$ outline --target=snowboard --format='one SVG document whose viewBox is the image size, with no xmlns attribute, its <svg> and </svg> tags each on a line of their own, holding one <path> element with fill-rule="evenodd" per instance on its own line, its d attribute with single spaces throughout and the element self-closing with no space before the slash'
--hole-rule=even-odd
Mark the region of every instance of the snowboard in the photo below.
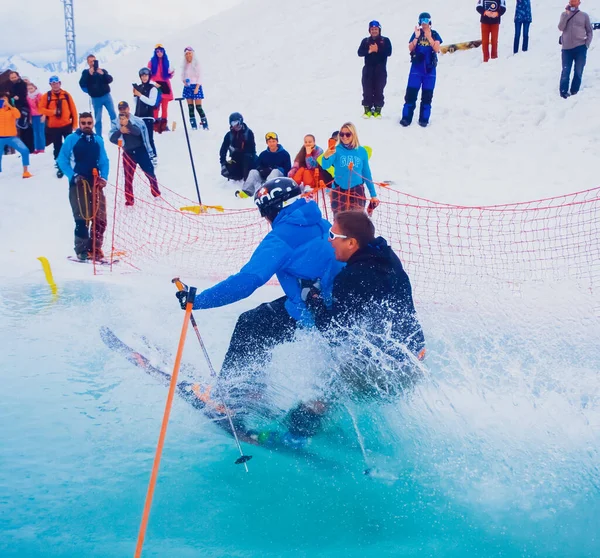
<svg viewBox="0 0 600 558">
<path fill-rule="evenodd" d="M 119 262 L 118 258 L 111 261 L 105 259 L 99 260 L 91 260 L 93 259 L 81 260 L 74 256 L 67 256 L 68 260 L 76 263 L 85 264 L 90 264 L 94 263 L 101 266 L 109 266 L 112 264 L 120 263 Z"/>
<path fill-rule="evenodd" d="M 458 43 L 446 45 L 442 45 L 440 51 L 443 54 L 449 53 L 453 53 L 459 50 L 467 50 L 480 47 L 482 43 L 481 39 L 472 41 Z"/>
<path fill-rule="evenodd" d="M 296 446 L 279 429 L 265 430 L 258 432 L 245 427 L 233 414 L 233 420 L 239 441 L 254 446 L 262 447 L 269 450 L 302 458 L 308 462 L 327 469 L 343 469 L 343 464 L 328 459 L 308 450 L 304 447 Z M 199 384 L 186 381 L 180 381 L 177 386 L 176 393 L 194 408 L 200 411 L 218 427 L 230 437 L 234 437 L 230 424 L 219 403 L 210 401 L 210 388 L 202 388 Z M 100 327 L 100 337 L 107 347 L 123 356 L 127 361 L 136 366 L 168 388 L 172 375 L 155 366 L 144 356 L 130 347 L 117 337 L 113 331 L 106 327 Z"/>
</svg>

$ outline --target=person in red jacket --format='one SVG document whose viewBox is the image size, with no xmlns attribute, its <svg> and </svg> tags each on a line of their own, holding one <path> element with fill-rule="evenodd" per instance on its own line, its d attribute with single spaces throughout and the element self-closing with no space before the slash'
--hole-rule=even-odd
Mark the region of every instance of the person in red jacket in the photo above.
<svg viewBox="0 0 600 558">
<path fill-rule="evenodd" d="M 174 75 L 174 70 L 171 69 L 169 59 L 163 45 L 159 43 L 155 46 L 154 55 L 148 63 L 148 67 L 151 71 L 151 81 L 155 82 L 160 86 L 162 94 L 160 106 L 154 110 L 155 126 L 155 131 L 161 133 L 167 130 L 168 104 L 174 97 L 171 84 L 171 79 Z M 162 113 L 160 119 L 158 112 Z"/>
<path fill-rule="evenodd" d="M 17 135 L 17 129 L 16 122 L 21 116 L 20 111 L 11 104 L 9 92 L 4 92 L 0 93 L 0 172 L 2 172 L 1 165 L 3 153 L 6 146 L 12 147 L 21 154 L 23 165 L 23 178 L 28 178 L 32 176 L 28 171 L 29 159 L 29 150 Z"/>
<path fill-rule="evenodd" d="M 476 9 L 481 16 L 482 45 L 483 53 L 483 61 L 488 62 L 490 58 L 490 44 L 491 46 L 491 58 L 494 59 L 498 58 L 498 41 L 499 29 L 501 21 L 501 17 L 506 11 L 506 0 L 479 0 Z"/>
</svg>

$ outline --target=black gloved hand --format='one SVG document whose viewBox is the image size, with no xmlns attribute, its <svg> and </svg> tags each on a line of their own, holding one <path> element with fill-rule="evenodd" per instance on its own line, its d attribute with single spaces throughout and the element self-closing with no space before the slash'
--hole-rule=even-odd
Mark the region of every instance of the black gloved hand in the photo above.
<svg viewBox="0 0 600 558">
<path fill-rule="evenodd" d="M 226 167 L 228 166 L 224 164 L 222 165 L 221 166 L 221 175 L 226 178 L 229 178 L 229 169 Z"/>
<path fill-rule="evenodd" d="M 176 296 L 179 301 L 182 310 L 185 310 L 186 308 L 188 295 L 188 291 L 184 290 L 181 290 L 176 292 Z"/>
<path fill-rule="evenodd" d="M 272 170 L 270 167 L 261 167 L 257 169 L 262 179 L 265 180 L 267 179 Z"/>
</svg>

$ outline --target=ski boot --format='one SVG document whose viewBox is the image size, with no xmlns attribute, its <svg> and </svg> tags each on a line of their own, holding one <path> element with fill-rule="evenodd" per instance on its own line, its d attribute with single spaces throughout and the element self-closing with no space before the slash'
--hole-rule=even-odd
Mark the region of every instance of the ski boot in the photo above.
<svg viewBox="0 0 600 558">
<path fill-rule="evenodd" d="M 371 107 L 365 106 L 364 107 L 364 113 L 362 117 L 365 119 L 371 118 L 373 115 L 372 110 L 371 112 Z"/>
<path fill-rule="evenodd" d="M 381 119 L 382 117 L 381 113 L 382 109 L 382 107 L 374 107 L 373 117 L 377 119 Z"/>
<path fill-rule="evenodd" d="M 426 120 L 420 119 L 418 122 L 419 125 L 424 128 L 428 126 L 428 121 Z"/>
<path fill-rule="evenodd" d="M 194 117 L 190 117 L 190 123 L 193 130 L 197 130 L 198 129 L 197 124 L 196 118 Z"/>
<path fill-rule="evenodd" d="M 201 123 L 204 130 L 209 130 L 208 124 L 206 116 L 202 117 L 201 118 Z"/>
<path fill-rule="evenodd" d="M 404 127 L 406 127 L 410 126 L 411 122 L 411 121 L 406 118 L 402 118 L 399 123 Z"/>
</svg>

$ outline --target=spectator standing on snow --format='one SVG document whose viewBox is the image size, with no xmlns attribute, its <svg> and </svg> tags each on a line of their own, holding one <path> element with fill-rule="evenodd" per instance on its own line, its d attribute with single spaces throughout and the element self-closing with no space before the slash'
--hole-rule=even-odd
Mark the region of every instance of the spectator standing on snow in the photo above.
<svg viewBox="0 0 600 558">
<path fill-rule="evenodd" d="M 41 94 L 34 83 L 29 83 L 27 86 L 28 93 L 27 98 L 29 106 L 33 131 L 34 141 L 34 154 L 43 153 L 45 150 L 45 116 L 41 114 L 38 107 L 41 99 Z"/>
<path fill-rule="evenodd" d="M 5 147 L 8 146 L 16 150 L 21 154 L 23 167 L 23 178 L 30 178 L 32 175 L 28 172 L 29 160 L 29 150 L 17 135 L 17 128 L 16 123 L 22 115 L 16 107 L 12 106 L 9 92 L 2 92 L 0 95 L 0 172 L 2 172 L 1 163 Z"/>
<path fill-rule="evenodd" d="M 100 69 L 98 61 L 94 55 L 91 54 L 87 56 L 88 69 L 83 70 L 79 83 L 82 91 L 90 96 L 94 112 L 96 134 L 102 136 L 102 110 L 104 107 L 107 111 L 111 122 L 115 120 L 116 114 L 112 97 L 110 93 L 111 90 L 110 85 L 113 81 L 113 79 L 106 70 Z"/>
<path fill-rule="evenodd" d="M 58 76 L 51 76 L 49 79 L 51 90 L 43 95 L 38 106 L 41 113 L 46 116 L 46 145 L 53 144 L 53 155 L 56 162 L 63 143 L 63 139 L 70 135 L 77 126 L 78 122 L 76 106 L 70 94 L 62 89 L 61 82 Z M 62 178 L 64 174 L 60 168 L 56 165 L 58 178 Z"/>
<path fill-rule="evenodd" d="M 514 54 L 518 53 L 520 44 L 521 32 L 523 33 L 523 38 L 522 49 L 525 53 L 528 49 L 529 37 L 529 30 L 532 19 L 531 0 L 516 0 L 515 17 L 515 29 L 514 46 L 513 50 Z"/>
<path fill-rule="evenodd" d="M 154 112 L 155 124 L 155 131 L 161 133 L 167 130 L 168 108 L 168 104 L 174 98 L 171 85 L 171 79 L 174 75 L 174 71 L 171 69 L 168 57 L 163 45 L 159 43 L 155 47 L 154 54 L 147 66 L 151 71 L 151 80 L 157 83 L 161 88 L 162 96 L 160 106 L 155 108 Z"/>
<path fill-rule="evenodd" d="M 490 45 L 491 47 L 491 58 L 494 59 L 498 58 L 498 40 L 501 17 L 506 11 L 506 4 L 505 0 L 479 0 L 476 9 L 481 16 L 480 20 L 481 24 L 483 61 L 488 62 L 490 58 Z"/>
<path fill-rule="evenodd" d="M 110 141 L 116 145 L 122 138 L 124 152 L 123 159 L 124 177 L 125 205 L 130 206 L 134 205 L 133 180 L 136 168 L 139 165 L 149 181 L 152 195 L 156 197 L 160 196 L 160 191 L 150 156 L 151 150 L 147 136 L 146 124 L 140 119 L 130 114 L 128 103 L 121 101 L 118 106 L 119 112 L 119 119 L 113 123 L 110 134 Z"/>
<path fill-rule="evenodd" d="M 381 112 L 384 105 L 384 91 L 387 81 L 387 59 L 392 53 L 392 47 L 390 39 L 381 35 L 381 25 L 378 21 L 374 20 L 369 23 L 369 37 L 362 40 L 358 50 L 358 57 L 364 57 L 365 61 L 362 73 L 362 77 L 364 118 L 381 118 Z"/>
<path fill-rule="evenodd" d="M 69 199 L 75 224 L 74 237 L 74 250 L 78 259 L 82 261 L 89 260 L 100 261 L 104 259 L 102 245 L 107 222 L 106 215 L 106 202 L 103 190 L 109 173 L 109 162 L 102 137 L 94 132 L 93 118 L 90 112 L 83 112 L 79 118 L 80 128 L 67 137 L 61 150 L 57 162 L 62 171 L 69 181 Z"/>
<path fill-rule="evenodd" d="M 151 157 L 154 167 L 157 163 L 157 153 L 154 140 L 154 110 L 159 100 L 160 86 L 150 81 L 151 73 L 149 68 L 145 67 L 139 70 L 139 75 L 141 83 L 133 86 L 133 93 L 135 100 L 135 116 L 143 120 L 147 130 L 148 140 L 153 153 Z"/>
<path fill-rule="evenodd" d="M 221 175 L 229 180 L 239 181 L 247 179 L 250 171 L 256 167 L 257 160 L 255 138 L 253 132 L 245 123 L 242 115 L 238 112 L 233 112 L 229 117 L 230 130 L 224 137 L 219 155 L 221 168 Z"/>
<path fill-rule="evenodd" d="M 419 120 L 419 125 L 426 127 L 429 123 L 432 101 L 436 80 L 437 55 L 440 50 L 442 39 L 438 33 L 431 28 L 431 14 L 424 12 L 419 15 L 418 25 L 409 40 L 409 50 L 411 58 L 411 65 L 405 97 L 405 103 L 400 124 L 405 127 L 409 126 L 412 122 L 419 90 L 421 89 L 421 102 Z"/>
<path fill-rule="evenodd" d="M 589 15 L 579 9 L 581 0 L 570 0 L 561 16 L 558 27 L 562 34 L 559 42 L 562 46 L 562 71 L 560 83 L 560 94 L 563 99 L 578 93 L 580 88 L 588 50 L 593 38 L 593 30 Z M 571 69 L 574 64 L 574 71 L 573 79 L 569 91 L 569 85 Z"/>
<path fill-rule="evenodd" d="M 191 127 L 196 131 L 197 125 L 194 110 L 194 105 L 199 115 L 204 130 L 209 130 L 206 116 L 202 106 L 202 100 L 204 96 L 199 62 L 192 47 L 189 46 L 184 49 L 184 59 L 182 65 L 181 79 L 184 85 L 182 96 L 187 102 Z"/>
<path fill-rule="evenodd" d="M 235 192 L 236 197 L 245 198 L 253 196 L 260 187 L 267 181 L 281 177 L 286 177 L 291 169 L 291 159 L 289 153 L 278 143 L 278 135 L 274 132 L 269 132 L 264 136 L 267 144 L 267 149 L 259 155 L 256 169 L 251 170 L 241 190 Z"/>
<path fill-rule="evenodd" d="M 293 178 L 295 182 L 299 185 L 312 188 L 316 186 L 315 181 L 315 171 L 319 166 L 317 160 L 323 152 L 321 148 L 315 144 L 315 135 L 309 134 L 304 137 L 304 144 L 298 153 L 291 169 L 288 174 L 288 177 Z"/>
<path fill-rule="evenodd" d="M 27 97 L 27 82 L 22 78 L 18 72 L 14 71 L 9 74 L 10 84 L 10 95 L 14 105 L 20 112 L 20 117 L 16 123 L 19 137 L 29 150 L 30 153 L 35 152 L 33 132 L 31 128 L 31 119 L 29 103 Z"/>
</svg>

